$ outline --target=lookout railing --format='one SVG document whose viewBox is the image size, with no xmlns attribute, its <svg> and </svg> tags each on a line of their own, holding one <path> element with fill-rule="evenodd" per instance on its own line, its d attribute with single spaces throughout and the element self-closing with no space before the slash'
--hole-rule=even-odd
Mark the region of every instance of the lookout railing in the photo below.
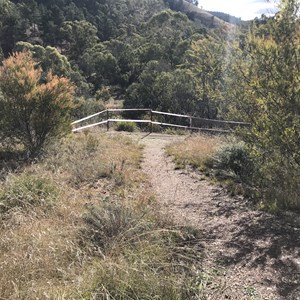
<svg viewBox="0 0 300 300">
<path fill-rule="evenodd" d="M 228 121 L 212 119 L 202 118 L 186 115 L 172 113 L 157 111 L 149 109 L 107 109 L 78 120 L 72 123 L 73 128 L 71 132 L 76 132 L 98 126 L 106 126 L 108 132 L 110 128 L 110 124 L 118 122 L 143 123 L 148 124 L 150 133 L 153 131 L 153 125 L 197 131 L 201 131 L 221 133 L 229 133 L 233 132 L 234 128 L 239 127 L 250 126 L 250 123 L 244 122 Z M 119 118 L 111 118 L 114 113 L 122 113 L 129 114 L 142 115 L 143 119 Z"/>
</svg>

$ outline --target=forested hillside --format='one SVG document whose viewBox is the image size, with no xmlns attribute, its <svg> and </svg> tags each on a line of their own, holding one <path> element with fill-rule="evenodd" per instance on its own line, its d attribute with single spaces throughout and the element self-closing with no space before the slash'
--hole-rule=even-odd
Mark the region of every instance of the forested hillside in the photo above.
<svg viewBox="0 0 300 300">
<path fill-rule="evenodd" d="M 2 0 L 0 4 L 0 55 L 6 57 L 14 51 L 30 50 L 35 60 L 41 63 L 44 72 L 50 69 L 57 75 L 69 77 L 77 86 L 77 95 L 86 97 L 95 96 L 99 99 L 105 99 L 115 92 L 126 98 L 125 105 L 148 107 L 192 113 L 208 117 L 216 117 L 215 98 L 210 101 L 209 89 L 214 88 L 222 67 L 217 62 L 222 54 L 221 44 L 229 29 L 228 24 L 197 8 L 194 1 L 148 0 L 124 0 L 72 1 L 68 0 L 52 1 L 30 1 Z M 216 64 L 211 80 L 200 87 L 190 66 L 199 43 L 208 48 L 212 47 L 215 51 L 205 58 L 207 64 Z"/>
<path fill-rule="evenodd" d="M 229 23 L 235 24 L 238 25 L 242 23 L 242 22 L 241 18 L 238 18 L 229 14 L 221 12 L 215 11 L 210 11 L 211 14 L 218 17 L 219 18 Z"/>
</svg>

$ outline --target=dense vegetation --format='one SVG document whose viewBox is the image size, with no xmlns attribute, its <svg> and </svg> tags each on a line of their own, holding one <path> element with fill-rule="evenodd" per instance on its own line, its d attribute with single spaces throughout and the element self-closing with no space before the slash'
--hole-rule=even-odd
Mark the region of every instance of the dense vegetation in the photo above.
<svg viewBox="0 0 300 300">
<path fill-rule="evenodd" d="M 242 23 L 241 18 L 238 18 L 229 14 L 221 12 L 215 11 L 210 11 L 211 14 L 218 17 L 219 18 L 229 23 L 236 24 L 236 25 L 240 25 Z"/>
<path fill-rule="evenodd" d="M 67 78 L 76 85 L 76 97 L 73 115 L 77 117 L 100 108 L 100 100 L 106 101 L 111 95 L 123 98 L 125 107 L 143 107 L 183 113 L 210 118 L 231 119 L 249 121 L 252 129 L 238 132 L 245 143 L 247 155 L 254 166 L 247 179 L 255 192 L 255 197 L 269 199 L 283 207 L 299 207 L 299 201 L 299 145 L 299 96 L 299 0 L 282 0 L 280 6 L 280 12 L 272 18 L 263 17 L 254 21 L 246 32 L 196 8 L 197 1 L 169 0 L 121 0 L 73 1 L 69 0 L 51 1 L 29 1 L 1 0 L 0 5 L 0 56 L 6 58 L 14 51 L 29 51 L 36 62 L 40 65 L 39 84 L 46 86 L 49 72 Z M 25 124 L 15 135 L 19 143 L 27 144 L 33 153 L 38 145 L 31 141 L 33 131 Z M 12 85 L 6 85 L 3 80 L 1 102 L 10 101 Z M 2 126 L 1 135 L 6 139 L 9 127 Z M 20 136 L 27 135 L 26 140 L 21 141 Z M 42 142 L 49 136 L 43 133 Z M 22 99 L 14 94 L 13 99 Z M 11 123 L 11 129 L 16 127 Z"/>
<path fill-rule="evenodd" d="M 259 196 L 271 201 L 280 207 L 299 208 L 300 204 L 299 194 L 300 158 L 300 122 L 299 116 L 300 108 L 300 79 L 299 72 L 300 68 L 299 53 L 300 36 L 299 25 L 299 1 L 284 1 L 281 6 L 281 11 L 273 18 L 265 20 L 265 24 L 254 26 L 247 38 L 244 46 L 240 49 L 235 51 L 231 72 L 235 79 L 230 84 L 233 94 L 227 96 L 232 100 L 232 113 L 250 121 L 252 125 L 250 130 L 240 133 L 246 143 L 255 166 L 256 170 L 253 180 L 255 185 L 259 190 Z"/>
<path fill-rule="evenodd" d="M 0 53 L 6 57 L 13 51 L 21 51 L 25 49 L 31 51 L 35 60 L 40 62 L 45 73 L 50 69 L 56 74 L 68 77 L 77 85 L 77 96 L 96 96 L 100 99 L 104 99 L 103 90 L 126 98 L 125 105 L 130 106 L 140 106 L 192 113 L 209 117 L 216 117 L 216 113 L 209 114 L 207 105 L 209 95 L 202 90 L 198 91 L 196 87 L 198 82 L 188 66 L 193 49 L 192 45 L 200 40 L 208 46 L 222 43 L 221 35 L 226 33 L 226 24 L 222 27 L 207 23 L 203 17 L 202 22 L 192 22 L 189 18 L 194 19 L 189 13 L 185 14 L 179 11 L 188 5 L 187 1 L 137 0 L 62 1 L 17 1 L 1 0 L 0 5 Z M 195 9 L 195 1 L 189 1 Z"/>
</svg>

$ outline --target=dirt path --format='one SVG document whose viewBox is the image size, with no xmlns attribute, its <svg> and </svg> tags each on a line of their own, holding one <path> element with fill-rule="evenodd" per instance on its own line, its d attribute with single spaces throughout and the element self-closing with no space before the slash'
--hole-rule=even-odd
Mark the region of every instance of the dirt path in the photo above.
<svg viewBox="0 0 300 300">
<path fill-rule="evenodd" d="M 298 226 L 288 222 L 284 219 L 253 209 L 241 198 L 231 198 L 219 187 L 215 186 L 204 180 L 202 175 L 185 170 L 175 170 L 172 160 L 164 152 L 164 147 L 169 143 L 175 140 L 186 138 L 173 136 L 152 134 L 140 140 L 145 145 L 143 169 L 149 176 L 154 190 L 161 204 L 161 209 L 171 214 L 177 223 L 196 227 L 202 232 L 205 255 L 204 264 L 205 275 L 203 281 L 207 291 L 207 299 L 225 299 L 252 300 L 261 299 L 300 300 L 300 230 Z"/>
</svg>

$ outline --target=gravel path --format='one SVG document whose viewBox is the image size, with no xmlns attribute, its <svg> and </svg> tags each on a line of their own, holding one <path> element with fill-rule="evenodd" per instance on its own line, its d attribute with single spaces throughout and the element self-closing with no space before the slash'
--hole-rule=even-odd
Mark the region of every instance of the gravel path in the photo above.
<svg viewBox="0 0 300 300">
<path fill-rule="evenodd" d="M 166 156 L 164 149 L 166 145 L 176 140 L 186 138 L 186 136 L 174 136 L 151 134 L 139 140 L 144 146 L 144 159 L 142 167 L 149 177 L 153 188 L 161 205 L 161 209 L 173 216 L 176 223 L 183 225 L 192 225 L 202 232 L 205 257 L 203 268 L 206 274 L 205 278 L 207 294 L 205 299 L 220 299 L 254 300 L 258 299 L 287 300 L 300 300 L 300 228 L 286 219 L 277 217 L 254 209 L 240 197 L 234 198 L 227 195 L 223 189 L 209 183 L 201 174 L 186 170 L 175 170 L 175 166 L 170 157 Z"/>
</svg>

